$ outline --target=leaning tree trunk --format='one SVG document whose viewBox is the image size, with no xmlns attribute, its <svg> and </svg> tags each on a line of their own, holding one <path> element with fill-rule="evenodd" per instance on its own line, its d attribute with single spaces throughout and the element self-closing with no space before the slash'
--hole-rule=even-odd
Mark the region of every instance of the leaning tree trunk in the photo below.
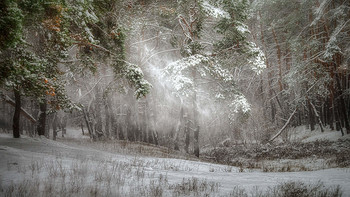
<svg viewBox="0 0 350 197">
<path fill-rule="evenodd" d="M 15 100 L 15 110 L 13 118 L 13 137 L 15 138 L 19 138 L 20 136 L 20 120 L 21 104 L 21 100 L 20 91 L 18 90 L 14 90 Z"/>
<path fill-rule="evenodd" d="M 95 140 L 94 133 L 94 128 L 91 120 L 88 113 L 85 109 L 86 108 L 82 108 L 82 110 L 84 118 L 89 134 L 90 138 L 93 138 L 91 139 Z"/>
<path fill-rule="evenodd" d="M 40 112 L 38 121 L 37 132 L 39 136 L 44 135 L 45 135 L 46 124 L 46 120 L 47 114 L 46 116 L 47 104 L 46 99 L 44 99 L 43 102 L 42 102 L 39 104 Z"/>
<path fill-rule="evenodd" d="M 307 101 L 309 102 L 309 105 L 311 105 L 311 109 L 312 108 L 317 119 L 322 133 L 323 132 L 324 132 L 323 124 L 320 116 L 319 113 L 318 113 L 316 108 L 311 101 Z"/>
</svg>

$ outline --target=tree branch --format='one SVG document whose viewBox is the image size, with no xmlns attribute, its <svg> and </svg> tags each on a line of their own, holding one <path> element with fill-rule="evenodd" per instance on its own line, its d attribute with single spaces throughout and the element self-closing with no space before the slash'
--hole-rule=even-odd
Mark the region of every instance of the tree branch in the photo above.
<svg viewBox="0 0 350 197">
<path fill-rule="evenodd" d="M 26 118 L 33 123 L 36 123 L 36 119 L 31 115 L 24 109 L 21 106 L 21 114 Z M 7 103 L 14 107 L 15 107 L 15 101 L 13 101 L 10 97 L 6 96 L 8 95 L 0 94 L 2 99 Z"/>
</svg>

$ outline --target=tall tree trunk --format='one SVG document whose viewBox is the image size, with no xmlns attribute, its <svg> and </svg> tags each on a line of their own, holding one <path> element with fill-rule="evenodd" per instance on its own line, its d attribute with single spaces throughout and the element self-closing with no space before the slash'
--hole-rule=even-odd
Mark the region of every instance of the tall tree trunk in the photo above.
<svg viewBox="0 0 350 197">
<path fill-rule="evenodd" d="M 195 70 L 193 70 L 192 73 L 194 88 L 195 88 L 193 96 L 193 104 L 192 102 L 194 120 L 194 129 L 195 127 L 194 136 L 194 152 L 195 156 L 199 157 L 199 136 L 200 130 L 199 123 L 199 119 L 198 114 L 199 116 L 198 107 L 197 93 L 196 89 L 198 88 L 197 79 L 197 74 Z"/>
<path fill-rule="evenodd" d="M 111 128 L 112 120 L 111 115 L 112 113 L 110 107 L 111 107 L 110 103 L 110 99 L 108 98 L 111 96 L 106 95 L 104 99 L 105 113 L 105 134 L 107 138 L 110 138 L 111 134 Z"/>
<path fill-rule="evenodd" d="M 349 120 L 346 108 L 345 100 L 344 100 L 342 88 L 340 82 L 339 75 L 338 73 L 335 75 L 336 79 L 336 83 L 337 83 L 339 99 L 338 98 L 339 106 L 338 104 L 340 112 L 345 125 L 346 131 L 347 135 L 348 134 L 350 133 L 350 129 Z"/>
<path fill-rule="evenodd" d="M 63 115 L 60 122 L 60 125 L 62 132 L 61 131 L 62 136 L 63 138 L 65 134 L 66 136 L 67 126 L 67 116 L 65 115 Z"/>
<path fill-rule="evenodd" d="M 282 77 L 282 69 L 281 50 L 277 37 L 276 33 L 273 27 L 272 30 L 272 31 L 274 39 L 276 44 L 277 50 L 277 54 L 279 70 L 279 79 L 278 77 L 279 90 L 281 91 L 283 90 Z"/>
<path fill-rule="evenodd" d="M 53 136 L 53 140 L 56 140 L 57 134 L 57 113 L 54 113 L 53 115 L 52 122 Z"/>
<path fill-rule="evenodd" d="M 174 141 L 174 149 L 176 150 L 180 150 L 179 147 L 179 136 L 184 124 L 184 111 L 182 103 L 181 102 L 181 106 L 179 119 L 175 130 Z"/>
<path fill-rule="evenodd" d="M 84 106 L 82 110 L 85 122 L 90 136 L 90 138 L 95 139 L 94 134 L 93 126 L 90 118 L 88 113 L 85 109 Z"/>
<path fill-rule="evenodd" d="M 135 141 L 134 136 L 134 128 L 135 130 L 133 122 L 131 115 L 131 110 L 129 106 L 127 109 L 126 118 L 127 130 L 126 128 L 127 134 L 127 139 L 130 141 Z"/>
<path fill-rule="evenodd" d="M 15 110 L 13 118 L 13 137 L 15 138 L 19 138 L 20 136 L 20 122 L 21 104 L 21 98 L 20 91 L 15 89 L 14 88 L 15 104 Z"/>
<path fill-rule="evenodd" d="M 315 120 L 313 110 L 311 105 L 308 101 L 308 106 L 309 116 L 308 114 L 309 119 L 310 129 L 311 131 L 315 130 Z"/>
<path fill-rule="evenodd" d="M 102 94 L 99 87 L 97 87 L 95 88 L 96 92 L 95 107 L 94 113 L 92 114 L 96 115 L 94 117 L 96 121 L 95 128 L 95 135 L 100 139 L 104 134 L 102 122 L 102 106 L 101 106 L 103 101 L 102 100 Z"/>
<path fill-rule="evenodd" d="M 46 121 L 47 113 L 46 115 L 47 107 L 47 103 L 45 98 L 39 105 L 40 110 L 39 117 L 38 121 L 37 132 L 39 136 L 44 135 L 45 135 L 46 125 Z"/>
<path fill-rule="evenodd" d="M 189 122 L 187 115 L 185 120 L 186 122 L 184 129 L 185 137 L 185 149 L 186 153 L 189 153 L 190 137 L 190 130 L 189 126 L 190 120 Z"/>
<path fill-rule="evenodd" d="M 343 137 L 344 135 L 344 134 L 341 124 L 340 118 L 339 117 L 337 123 L 336 121 L 336 126 L 337 130 L 340 130 Z M 338 111 L 340 110 L 336 110 L 337 116 L 340 117 L 341 115 L 342 114 Z"/>
<path fill-rule="evenodd" d="M 126 118 L 122 118 L 124 113 L 123 107 L 124 108 L 122 104 L 120 104 L 119 111 L 120 109 L 117 119 L 117 123 L 118 135 L 118 139 L 121 140 L 125 140 L 124 129 L 127 124 L 125 124 L 126 120 Z M 122 119 L 124 119 L 124 124 L 122 124 Z"/>
<path fill-rule="evenodd" d="M 270 97 L 272 97 L 273 93 L 272 92 L 272 75 L 273 75 L 271 67 L 269 61 L 268 57 L 265 58 L 266 68 L 268 69 L 267 78 L 268 76 L 267 82 L 268 80 L 268 85 L 269 93 Z M 263 27 L 262 21 L 261 23 L 260 21 L 260 25 L 261 41 L 263 46 L 263 50 L 264 54 L 268 54 L 267 52 L 267 48 L 265 42 Z M 270 99 L 268 98 L 266 98 L 270 100 L 271 116 L 271 122 L 273 123 L 275 120 L 276 112 L 276 108 L 274 103 L 271 98 Z M 259 14 L 260 18 L 262 18 L 261 15 L 260 11 Z"/>
<path fill-rule="evenodd" d="M 194 155 L 197 157 L 199 157 L 200 150 L 199 147 L 199 134 L 200 128 L 198 125 L 196 129 L 194 132 Z"/>
<path fill-rule="evenodd" d="M 81 125 L 82 135 L 84 135 L 84 129 L 83 122 L 81 122 L 80 127 Z"/>
</svg>

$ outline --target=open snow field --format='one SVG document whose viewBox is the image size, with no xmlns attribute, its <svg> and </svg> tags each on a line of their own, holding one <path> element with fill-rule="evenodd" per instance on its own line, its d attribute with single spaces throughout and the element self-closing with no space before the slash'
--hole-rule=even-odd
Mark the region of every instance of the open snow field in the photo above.
<svg viewBox="0 0 350 197">
<path fill-rule="evenodd" d="M 316 184 L 320 181 L 327 187 L 339 185 L 344 196 L 350 196 L 350 168 L 337 168 L 314 171 L 300 172 L 267 173 L 256 170 L 241 169 L 234 167 L 190 160 L 136 156 L 118 152 L 98 150 L 84 145 L 79 145 L 72 143 L 66 143 L 62 140 L 54 141 L 44 138 L 31 138 L 23 136 L 19 139 L 13 139 L 11 134 L 0 134 L 0 195 L 17 195 L 31 196 L 39 193 L 43 196 L 173 196 L 229 196 L 234 189 L 237 194 L 237 188 L 244 189 L 253 196 L 261 191 L 265 191 L 281 183 L 291 181 L 301 181 L 307 184 Z M 69 129 L 67 137 L 79 137 L 79 132 L 71 134 Z"/>
</svg>

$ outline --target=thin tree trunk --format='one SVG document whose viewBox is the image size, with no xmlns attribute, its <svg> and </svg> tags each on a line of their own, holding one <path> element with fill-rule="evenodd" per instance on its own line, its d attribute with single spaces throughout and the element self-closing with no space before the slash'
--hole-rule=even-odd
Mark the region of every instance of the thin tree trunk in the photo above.
<svg viewBox="0 0 350 197">
<path fill-rule="evenodd" d="M 131 116 L 131 111 L 130 107 L 128 107 L 126 115 L 127 132 L 127 139 L 130 141 L 135 141 L 134 136 L 134 127 L 133 122 Z"/>
<path fill-rule="evenodd" d="M 182 104 L 181 103 L 180 116 L 175 130 L 174 143 L 174 149 L 176 150 L 180 150 L 179 147 L 179 135 L 181 131 L 182 127 L 183 129 L 184 116 L 184 112 Z"/>
<path fill-rule="evenodd" d="M 308 114 L 310 129 L 311 131 L 315 130 L 315 120 L 314 115 L 311 104 L 310 103 L 309 101 L 308 103 L 308 108 L 309 116 Z"/>
<path fill-rule="evenodd" d="M 185 137 L 185 149 L 186 153 L 189 153 L 190 135 L 189 125 L 189 121 L 186 117 L 186 125 L 184 129 Z"/>
<path fill-rule="evenodd" d="M 62 134 L 61 132 L 62 136 L 63 138 L 65 134 L 66 136 L 67 126 L 67 116 L 63 115 L 63 116 L 60 123 L 61 125 Z"/>
<path fill-rule="evenodd" d="M 180 151 L 178 150 L 180 150 L 179 147 L 179 135 L 181 126 L 178 122 L 178 124 L 175 130 L 174 143 L 174 150 Z"/>
<path fill-rule="evenodd" d="M 82 134 L 83 136 L 84 134 L 84 127 L 82 121 L 80 125 L 81 126 Z"/>
<path fill-rule="evenodd" d="M 111 116 L 111 112 L 112 114 L 110 107 L 109 100 L 110 99 L 106 97 L 110 97 L 108 95 L 104 98 L 105 112 L 105 134 L 107 138 L 109 138 L 111 134 L 111 120 L 112 122 Z"/>
<path fill-rule="evenodd" d="M 94 113 L 92 113 L 96 116 L 94 117 L 96 121 L 95 128 L 95 135 L 100 139 L 104 134 L 102 122 L 102 93 L 100 91 L 99 87 L 96 87 L 96 91 L 95 108 Z"/>
<path fill-rule="evenodd" d="M 336 82 L 338 87 L 339 97 L 339 109 L 345 124 L 346 132 L 348 135 L 350 132 L 350 128 L 348 116 L 347 114 L 345 101 L 343 96 L 343 92 L 341 86 L 339 76 L 339 74 L 336 74 L 335 79 L 336 77 Z"/>
<path fill-rule="evenodd" d="M 268 75 L 268 86 L 270 98 L 273 95 L 272 90 L 272 70 L 269 61 L 268 57 L 265 58 L 266 67 L 268 70 L 267 77 Z M 265 54 L 269 54 L 267 52 L 267 48 L 265 42 L 264 34 L 263 29 L 263 25 L 261 22 L 260 25 L 261 41 L 263 46 L 263 50 Z M 272 100 L 273 99 L 270 99 L 271 115 L 271 122 L 273 123 L 275 120 L 276 113 L 276 109 L 275 105 Z M 260 18 L 262 17 L 260 11 L 259 14 Z"/>
<path fill-rule="evenodd" d="M 342 122 L 338 121 L 336 123 L 337 130 L 340 130 L 342 135 L 343 137 L 344 135 L 344 133 L 342 128 L 341 123 Z M 341 115 L 338 109 L 337 112 L 336 111 L 338 117 L 342 116 Z"/>
<path fill-rule="evenodd" d="M 194 147 L 195 145 L 194 150 L 194 155 L 197 157 L 199 157 L 200 150 L 199 147 L 199 134 L 200 128 L 198 125 L 194 133 Z"/>
</svg>

